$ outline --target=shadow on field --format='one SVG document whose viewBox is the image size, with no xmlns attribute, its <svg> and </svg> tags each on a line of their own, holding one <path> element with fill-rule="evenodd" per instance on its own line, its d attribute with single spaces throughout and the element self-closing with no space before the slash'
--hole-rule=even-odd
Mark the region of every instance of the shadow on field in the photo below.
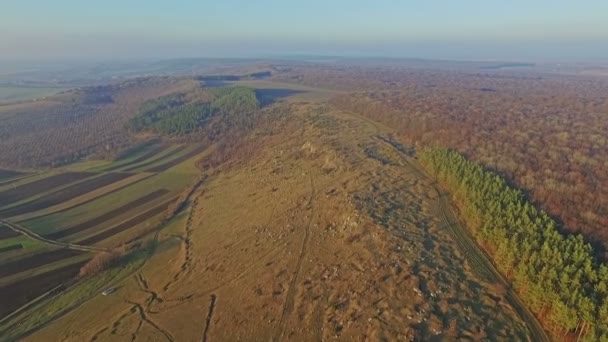
<svg viewBox="0 0 608 342">
<path fill-rule="evenodd" d="M 269 104 L 277 100 L 305 92 L 300 90 L 287 89 L 275 88 L 269 89 L 256 89 L 255 92 L 257 97 L 263 106 L 264 105 Z"/>
</svg>

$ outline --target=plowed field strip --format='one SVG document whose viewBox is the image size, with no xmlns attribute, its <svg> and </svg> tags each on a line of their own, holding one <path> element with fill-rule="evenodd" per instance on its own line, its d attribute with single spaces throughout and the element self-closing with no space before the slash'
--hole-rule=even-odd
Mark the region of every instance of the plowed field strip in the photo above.
<svg viewBox="0 0 608 342">
<path fill-rule="evenodd" d="M 100 233 L 90 237 L 78 242 L 78 244 L 85 245 L 90 245 L 106 239 L 110 237 L 128 229 L 136 225 L 145 221 L 150 218 L 155 216 L 165 211 L 169 206 L 175 199 L 172 199 L 139 215 L 134 217 L 129 220 L 115 226 Z"/>
<path fill-rule="evenodd" d="M 0 225 L 0 240 L 2 240 L 16 237 L 20 235 L 20 234 L 7 227 L 3 225 Z"/>
<path fill-rule="evenodd" d="M 194 151 L 189 152 L 184 155 L 174 159 L 164 164 L 156 166 L 145 171 L 148 172 L 152 172 L 156 173 L 163 172 L 174 166 L 175 166 L 191 158 L 192 158 L 201 153 L 205 150 L 205 146 L 200 146 L 193 150 Z"/>
<path fill-rule="evenodd" d="M 95 173 L 85 172 L 69 172 L 55 175 L 29 183 L 24 184 L 0 193 L 0 206 L 5 206 L 22 200 L 37 194 L 42 193 L 69 183 L 81 180 L 95 175 Z"/>
<path fill-rule="evenodd" d="M 109 173 L 93 179 L 69 186 L 65 188 L 42 197 L 31 202 L 1 211 L 1 215 L 4 217 L 11 217 L 43 209 L 55 205 L 59 204 L 87 193 L 127 178 L 133 175 L 128 173 Z"/>
<path fill-rule="evenodd" d="M 17 273 L 30 270 L 50 263 L 84 254 L 84 252 L 75 250 L 64 249 L 57 250 L 36 254 L 0 265 L 0 278 L 10 276 Z"/>
<path fill-rule="evenodd" d="M 119 187 L 110 191 L 88 199 L 83 201 L 79 201 L 77 204 L 66 207 L 56 211 L 52 211 L 41 215 L 37 215 L 32 217 L 29 217 L 26 222 L 30 220 L 43 218 L 44 217 L 64 212 L 71 209 L 82 206 L 98 199 L 102 197 L 107 196 L 119 191 L 143 181 L 155 175 L 149 175 L 142 178 Z"/>
<path fill-rule="evenodd" d="M 151 158 L 167 149 L 170 146 L 168 145 L 164 146 L 159 146 L 155 148 L 154 148 L 143 155 L 134 159 L 132 161 L 119 165 L 112 166 L 108 168 L 103 170 L 104 172 L 108 172 L 112 171 L 137 164 Z"/>
<path fill-rule="evenodd" d="M 115 217 L 123 214 L 152 201 L 157 198 L 163 196 L 170 191 L 163 189 L 158 190 L 141 197 L 122 206 L 96 217 L 72 227 L 53 233 L 44 236 L 50 239 L 57 239 L 66 237 L 87 229 L 91 228 Z"/>
<path fill-rule="evenodd" d="M 16 171 L 10 170 L 6 170 L 0 169 L 0 180 L 3 180 L 16 177 L 22 175 L 24 175 L 24 173 Z"/>
<path fill-rule="evenodd" d="M 62 284 L 73 277 L 78 274 L 79 270 L 86 261 L 82 261 L 59 269 L 53 270 L 22 280 L 6 286 L 0 287 L 0 304 L 0 318 L 5 316 L 25 304 L 29 301 Z"/>
<path fill-rule="evenodd" d="M 162 160 L 168 157 L 166 156 L 168 155 L 163 155 L 159 157 L 142 164 L 136 165 L 133 166 L 122 171 L 131 171 L 149 166 Z M 174 150 L 169 154 L 174 155 L 182 151 L 187 147 L 185 146 L 180 146 Z"/>
</svg>

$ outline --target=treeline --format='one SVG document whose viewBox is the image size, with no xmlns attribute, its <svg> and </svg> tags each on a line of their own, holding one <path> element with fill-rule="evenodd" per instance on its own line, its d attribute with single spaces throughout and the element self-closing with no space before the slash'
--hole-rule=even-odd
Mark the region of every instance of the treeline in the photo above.
<svg viewBox="0 0 608 342">
<path fill-rule="evenodd" d="M 150 131 L 170 135 L 183 135 L 188 134 L 206 125 L 213 118 L 219 116 L 225 117 L 238 116 L 246 116 L 259 108 L 260 104 L 256 97 L 254 90 L 243 87 L 232 87 L 230 88 L 221 88 L 214 91 L 214 98 L 209 102 L 202 102 L 195 100 L 190 102 L 186 95 L 181 93 L 168 95 L 145 103 L 139 111 L 137 115 L 130 120 L 128 125 L 130 130 L 134 132 Z"/>
<path fill-rule="evenodd" d="M 577 340 L 590 341 L 608 341 L 608 267 L 595 259 L 592 247 L 584 242 L 580 235 L 562 235 L 556 228 L 556 223 L 543 211 L 538 210 L 528 202 L 520 191 L 512 188 L 500 177 L 483 169 L 479 164 L 469 161 L 457 152 L 441 148 L 424 148 L 419 153 L 420 161 L 430 173 L 446 186 L 457 200 L 463 216 L 476 238 L 492 255 L 497 267 L 509 277 L 522 299 L 543 321 L 548 329 L 557 337 L 574 336 Z"/>
<path fill-rule="evenodd" d="M 129 121 L 129 129 L 134 132 L 149 131 L 153 131 L 165 134 L 184 134 L 189 133 L 200 126 L 213 115 L 213 110 L 209 104 L 185 104 L 183 94 L 175 94 L 162 97 L 145 103 L 139 113 Z"/>
<path fill-rule="evenodd" d="M 342 109 L 363 115 L 397 130 L 408 143 L 422 145 L 435 144 L 452 149 L 496 172 L 521 189 L 525 189 L 534 203 L 540 206 L 560 223 L 560 228 L 575 233 L 582 233 L 594 246 L 600 255 L 608 261 L 608 192 L 602 190 L 608 187 L 608 135 L 608 121 L 604 113 L 608 113 L 608 82 L 593 84 L 580 79 L 534 80 L 495 78 L 457 74 L 450 76 L 437 71 L 436 75 L 413 74 L 403 80 L 416 84 L 395 91 L 367 92 L 341 96 L 333 102 Z M 492 92 L 479 91 L 483 87 L 492 87 L 498 91 Z"/>
</svg>

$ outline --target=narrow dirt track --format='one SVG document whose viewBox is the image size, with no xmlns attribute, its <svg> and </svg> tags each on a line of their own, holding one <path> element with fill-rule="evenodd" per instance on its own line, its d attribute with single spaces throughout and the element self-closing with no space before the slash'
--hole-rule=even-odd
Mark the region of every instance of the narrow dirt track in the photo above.
<svg viewBox="0 0 608 342">
<path fill-rule="evenodd" d="M 311 226 L 314 216 L 314 210 L 313 201 L 316 194 L 313 177 L 310 177 L 311 190 L 311 194 L 306 207 L 310 207 L 311 210 L 309 214 L 310 218 L 305 228 L 305 234 L 300 252 L 298 258 L 297 263 L 292 281 L 290 283 L 282 313 L 278 326 L 277 334 L 275 336 L 274 340 L 277 341 L 283 337 L 285 326 L 285 321 L 289 315 L 293 310 L 295 297 L 296 287 L 298 283 L 298 280 L 301 276 L 302 268 L 302 264 L 307 252 L 311 234 Z"/>
<path fill-rule="evenodd" d="M 406 156 L 392 145 L 381 139 L 380 139 L 400 154 L 405 162 L 407 167 L 421 177 L 430 181 L 438 196 L 437 204 L 441 214 L 441 219 L 445 226 L 449 229 L 462 252 L 467 258 L 472 265 L 472 269 L 483 279 L 489 282 L 499 284 L 508 290 L 505 296 L 521 318 L 526 324 L 532 336 L 532 341 L 539 341 L 548 342 L 552 340 L 548 335 L 532 312 L 526 307 L 507 281 L 494 266 L 490 258 L 477 244 L 458 220 L 456 215 L 453 210 L 447 194 L 441 192 L 435 181 L 423 171 L 420 168 L 410 157 Z"/>
<path fill-rule="evenodd" d="M 449 202 L 446 196 L 440 196 L 439 203 L 443 218 L 453 234 L 455 239 L 461 246 L 462 250 L 476 267 L 472 267 L 475 269 L 481 268 L 481 274 L 489 281 L 500 284 L 508 290 L 506 296 L 509 302 L 528 326 L 528 328 L 533 337 L 533 341 L 544 341 L 549 342 L 551 340 L 534 315 L 521 301 L 504 277 L 494 267 L 486 253 L 476 244 L 457 220 Z"/>
<path fill-rule="evenodd" d="M 31 239 L 36 240 L 43 243 L 61 247 L 76 250 L 90 252 L 109 252 L 110 249 L 91 246 L 88 246 L 70 243 L 66 243 L 46 238 L 18 224 L 2 219 L 0 219 L 0 224 L 1 224 Z"/>
<path fill-rule="evenodd" d="M 441 190 L 437 187 L 437 183 L 418 166 L 415 161 L 384 139 L 378 139 L 398 153 L 404 161 L 407 168 L 416 174 L 421 178 L 429 180 L 438 195 L 438 204 L 441 214 L 441 218 L 444 223 L 450 230 L 455 240 L 468 260 L 474 265 L 473 269 L 476 270 L 479 276 L 488 281 L 501 284 L 504 288 L 508 289 L 506 297 L 521 318 L 526 324 L 532 336 L 532 341 L 538 341 L 549 342 L 551 339 L 533 313 L 526 307 L 507 281 L 493 265 L 490 258 L 477 244 L 470 236 L 468 232 L 459 222 L 456 215 L 453 211 L 449 198 L 442 194 Z M 381 132 L 380 128 L 381 124 L 362 116 L 349 113 L 349 115 L 357 119 L 364 121 L 374 128 L 377 133 Z"/>
<path fill-rule="evenodd" d="M 205 328 L 203 332 L 202 342 L 207 342 L 208 340 L 208 332 L 210 328 L 213 316 L 213 315 L 217 301 L 217 295 L 213 294 L 212 293 L 210 302 L 209 311 L 206 320 Z"/>
</svg>

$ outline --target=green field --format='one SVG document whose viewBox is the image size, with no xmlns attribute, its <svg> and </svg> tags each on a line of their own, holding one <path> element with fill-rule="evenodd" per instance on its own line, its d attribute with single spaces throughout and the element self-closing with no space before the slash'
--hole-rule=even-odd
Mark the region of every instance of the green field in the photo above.
<svg viewBox="0 0 608 342">
<path fill-rule="evenodd" d="M 31 176 L 0 187 L 0 198 L 9 204 L 3 206 L 5 213 L 23 206 L 37 209 L 8 219 L 41 239 L 65 243 L 72 243 L 98 246 L 102 248 L 115 248 L 129 241 L 136 242 L 149 235 L 168 215 L 168 209 L 181 193 L 199 179 L 201 171 L 195 164 L 206 152 L 198 145 L 172 145 L 163 147 L 149 146 L 113 162 L 85 161 L 52 172 Z M 63 254 L 62 249 L 44 240 L 22 236 L 0 239 L 0 248 L 22 245 L 20 249 L 9 250 L 0 254 L 0 270 L 4 275 L 0 284 L 0 293 L 11 293 L 26 280 L 35 279 L 27 284 L 32 294 L 26 299 L 1 298 L 13 310 L 74 276 L 80 265 L 91 258 L 91 253 Z M 38 321 L 57 312 L 56 300 L 76 302 L 86 293 L 78 289 L 95 287 L 95 291 L 130 268 L 133 263 L 129 261 L 122 270 L 115 274 L 107 274 L 85 282 L 71 290 L 67 300 L 63 296 L 45 304 Z M 129 175 L 99 188 L 86 187 L 87 191 L 77 191 L 101 177 L 118 174 L 127 168 Z M 69 178 L 52 181 L 65 172 L 87 172 L 79 178 Z M 61 254 L 48 262 L 38 260 L 53 253 Z M 12 264 L 23 260 L 22 270 L 15 270 Z M 43 192 L 36 192 L 34 184 L 45 184 Z M 53 272 L 66 273 L 67 277 L 57 279 Z M 3 317 L 9 312 L 2 312 Z M 13 202 L 6 200 L 16 198 Z M 104 172 L 111 169 L 112 173 Z"/>
</svg>

